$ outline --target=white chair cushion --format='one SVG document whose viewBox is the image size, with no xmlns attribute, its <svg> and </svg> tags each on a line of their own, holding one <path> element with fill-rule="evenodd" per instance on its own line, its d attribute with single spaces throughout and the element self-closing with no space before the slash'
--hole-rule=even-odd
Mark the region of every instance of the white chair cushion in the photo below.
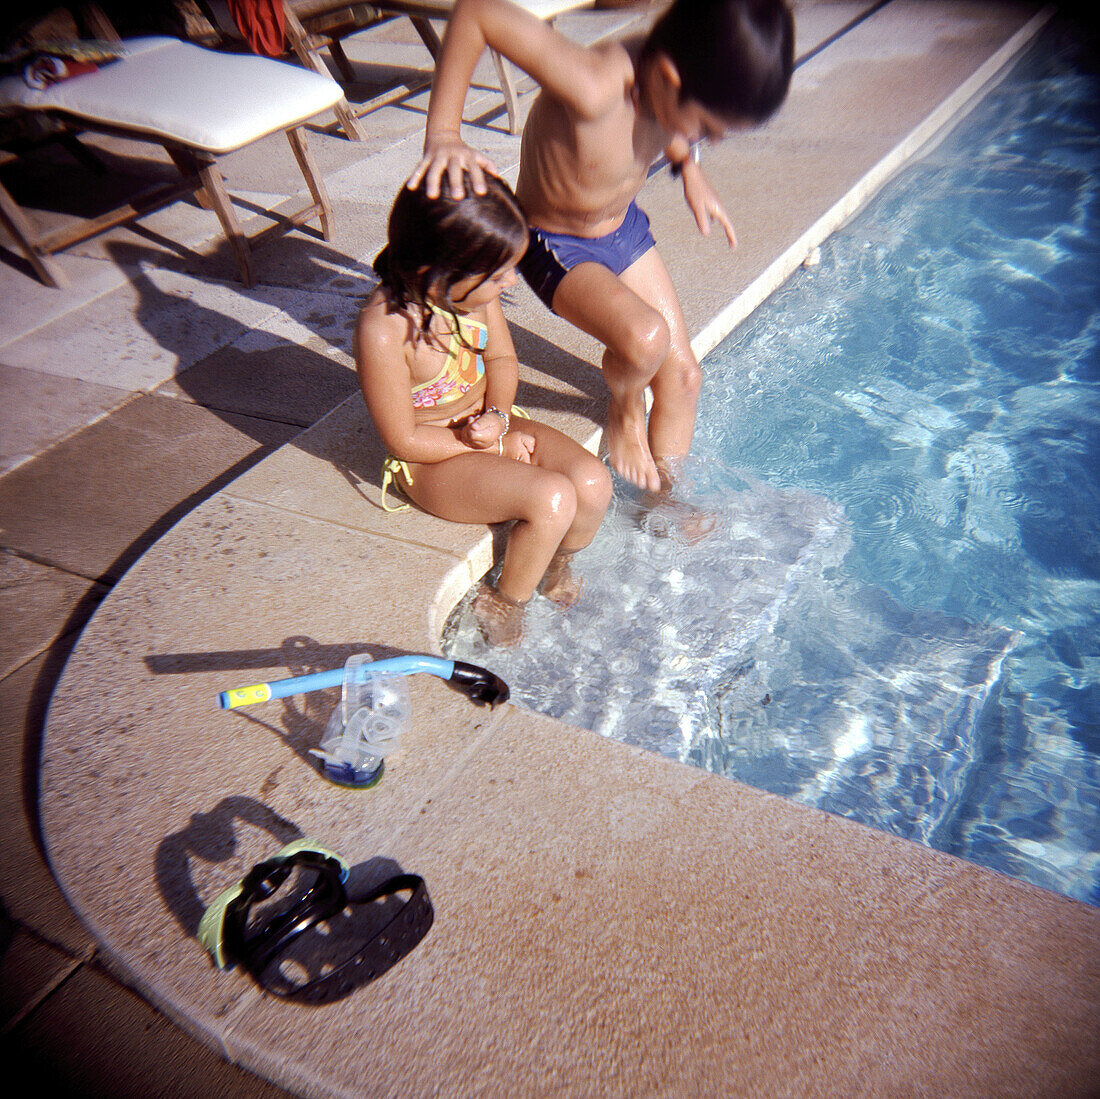
<svg viewBox="0 0 1100 1099">
<path fill-rule="evenodd" d="M 40 90 L 29 87 L 20 75 L 0 79 L 0 112 L 15 110 L 57 110 L 88 121 L 173 141 L 214 154 L 235 150 L 275 131 L 284 130 L 330 108 L 344 93 L 337 82 L 307 69 L 263 57 L 221 53 L 163 36 L 127 40 L 124 56 L 93 73 L 78 76 Z"/>
<path fill-rule="evenodd" d="M 519 6 L 544 20 L 553 18 L 564 13 L 592 7 L 596 0 L 512 0 Z M 456 0 L 411 0 L 406 4 L 398 0 L 379 0 L 376 6 L 384 10 L 407 11 L 413 14 L 425 13 L 432 17 L 447 18 L 454 6 Z"/>
</svg>

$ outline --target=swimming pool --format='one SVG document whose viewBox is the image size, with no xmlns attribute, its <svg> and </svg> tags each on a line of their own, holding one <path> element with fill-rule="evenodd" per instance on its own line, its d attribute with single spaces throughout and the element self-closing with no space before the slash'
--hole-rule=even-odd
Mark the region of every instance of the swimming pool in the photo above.
<svg viewBox="0 0 1100 1099">
<path fill-rule="evenodd" d="M 714 533 L 693 546 L 680 539 L 675 515 L 645 510 L 621 484 L 599 537 L 577 563 L 586 585 L 582 601 L 566 615 L 537 599 L 528 613 L 528 636 L 519 650 L 485 650 L 460 606 L 444 639 L 448 654 L 492 665 L 522 705 L 917 841 L 1094 904 L 1100 903 L 1100 504 L 1096 482 L 1100 405 L 1100 237 L 1097 214 L 1100 82 L 1084 48 L 1055 25 L 946 141 L 887 185 L 870 207 L 823 245 L 820 265 L 802 270 L 707 358 L 699 427 L 684 473 L 691 501 L 716 516 Z"/>
</svg>

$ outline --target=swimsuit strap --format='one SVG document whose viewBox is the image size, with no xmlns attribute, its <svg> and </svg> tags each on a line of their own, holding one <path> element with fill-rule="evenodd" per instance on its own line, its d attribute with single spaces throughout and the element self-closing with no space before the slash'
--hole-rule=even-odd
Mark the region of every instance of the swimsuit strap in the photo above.
<svg viewBox="0 0 1100 1099">
<path fill-rule="evenodd" d="M 388 492 L 391 486 L 401 491 L 402 487 L 397 479 L 398 475 L 403 476 L 407 484 L 413 484 L 413 478 L 407 463 L 391 455 L 387 455 L 382 465 L 381 505 L 386 512 L 398 512 L 411 510 L 410 504 L 390 504 L 388 500 Z"/>
<path fill-rule="evenodd" d="M 433 313 L 446 321 L 452 335 L 457 335 L 466 338 L 468 342 L 479 348 L 484 348 L 484 342 L 480 337 L 487 337 L 488 332 L 487 327 L 484 323 L 467 315 L 454 314 L 428 300 L 427 305 Z M 464 325 L 475 330 L 479 338 L 470 340 L 462 330 Z"/>
</svg>

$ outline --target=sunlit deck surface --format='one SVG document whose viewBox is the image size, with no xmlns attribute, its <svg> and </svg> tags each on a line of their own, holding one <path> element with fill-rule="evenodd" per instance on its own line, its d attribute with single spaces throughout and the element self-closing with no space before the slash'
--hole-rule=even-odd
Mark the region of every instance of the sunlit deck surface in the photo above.
<svg viewBox="0 0 1100 1099">
<path fill-rule="evenodd" d="M 348 142 L 321 117 L 308 136 L 336 209 L 333 240 L 292 232 L 256 254 L 257 287 L 242 290 L 211 213 L 184 203 L 60 254 L 72 287 L 47 290 L 10 251 L 0 265 L 2 426 L 0 489 L 4 811 L 0 818 L 6 1034 L 39 1075 L 85 1094 L 187 1094 L 416 1095 L 1085 1095 L 1100 1077 L 1100 911 L 957 859 L 513 707 L 479 710 L 434 678 L 412 679 L 413 722 L 377 789 L 349 792 L 323 781 L 309 757 L 337 697 L 332 690 L 226 713 L 215 707 L 219 690 L 339 665 L 351 653 L 437 652 L 444 617 L 494 557 L 489 532 L 379 509 L 379 448 L 356 390 L 349 335 L 394 194 L 419 157 L 426 97 L 421 93 L 368 115 L 369 141 Z M 654 175 L 641 195 L 702 355 L 724 336 L 895 170 L 971 104 L 1039 29 L 1035 3 L 796 3 L 801 56 L 849 28 L 799 68 L 788 102 L 771 123 L 704 151 L 704 165 L 734 217 L 741 245 L 700 236 L 667 169 Z M 383 978 L 330 1005 L 310 1009 L 265 994 L 241 971 L 216 972 L 194 937 L 205 903 L 298 835 L 337 849 L 362 877 L 401 869 L 425 878 L 436 915 L 430 934 Z M 524 286 L 507 309 L 523 368 L 520 404 L 583 441 L 592 438 L 605 410 L 596 344 L 548 313 Z M 228 189 L 248 202 L 297 201 L 300 176 L 279 134 L 224 159 Z M 4 180 L 49 221 L 111 185 L 54 153 Z M 344 43 L 364 74 L 364 98 L 386 79 L 424 77 L 429 57 L 410 28 L 390 23 Z M 514 182 L 519 151 L 486 65 L 469 100 L 467 133 Z M 569 15 L 560 27 L 582 38 L 625 16 L 606 12 Z M 105 158 L 138 174 L 162 171 L 119 144 L 102 143 Z"/>
</svg>

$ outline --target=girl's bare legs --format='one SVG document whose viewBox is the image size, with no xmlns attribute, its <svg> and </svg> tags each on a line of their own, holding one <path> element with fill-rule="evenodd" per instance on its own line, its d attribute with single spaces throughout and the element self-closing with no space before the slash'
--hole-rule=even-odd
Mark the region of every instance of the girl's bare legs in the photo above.
<svg viewBox="0 0 1100 1099">
<path fill-rule="evenodd" d="M 413 483 L 406 492 L 422 508 L 448 520 L 469 523 L 495 523 L 515 520 L 509 535 L 497 587 L 479 600 L 495 644 L 517 640 L 523 607 L 532 596 L 558 551 L 571 554 L 589 544 L 597 531 L 610 500 L 611 482 L 605 466 L 571 439 L 545 425 L 515 417 L 512 427 L 536 438 L 531 464 L 500 457 L 492 452 L 466 454 L 441 463 L 413 466 Z"/>
<path fill-rule="evenodd" d="M 523 620 L 527 603 L 512 600 L 505 596 L 497 589 L 486 583 L 479 590 L 473 603 L 473 613 L 490 645 L 505 646 L 513 646 L 521 639 L 523 630 Z"/>
<path fill-rule="evenodd" d="M 540 586 L 540 590 L 545 597 L 564 609 L 576 604 L 582 589 L 582 581 L 573 575 L 571 568 L 573 553 L 559 550 L 551 560 Z"/>
<path fill-rule="evenodd" d="M 575 520 L 549 563 L 539 586 L 543 595 L 563 608 L 571 607 L 580 597 L 581 582 L 571 573 L 572 556 L 590 543 L 598 530 L 611 499 L 612 489 L 610 476 L 605 466 L 593 455 L 559 433 L 542 425 L 533 424 L 533 432 L 536 436 L 536 461 L 565 475 L 573 485 L 577 498 L 577 510 Z"/>
<path fill-rule="evenodd" d="M 607 468 L 597 457 L 560 432 L 540 422 L 513 418 L 512 428 L 534 436 L 536 441 L 532 463 L 542 469 L 555 472 L 567 478 L 573 487 L 577 503 L 575 518 L 559 544 L 560 552 L 570 555 L 589 545 L 601 525 L 612 495 L 612 484 Z"/>
</svg>

